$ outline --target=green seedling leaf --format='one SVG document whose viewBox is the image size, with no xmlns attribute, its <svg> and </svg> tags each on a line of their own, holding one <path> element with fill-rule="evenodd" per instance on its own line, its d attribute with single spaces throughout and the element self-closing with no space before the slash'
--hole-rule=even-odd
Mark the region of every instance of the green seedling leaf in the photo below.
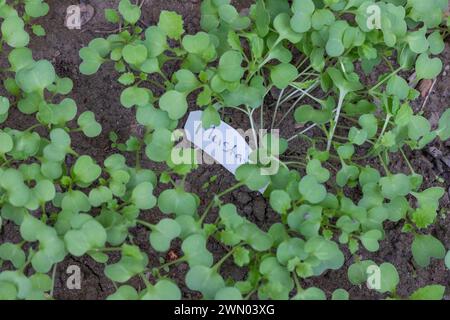
<svg viewBox="0 0 450 320">
<path fill-rule="evenodd" d="M 324 292 L 320 289 L 315 287 L 310 287 L 296 294 L 292 299 L 295 300 L 306 300 L 304 301 L 311 300 L 315 300 L 313 301 L 322 300 L 326 300 L 326 296 Z"/>
<path fill-rule="evenodd" d="M 222 79 L 226 81 L 231 82 L 239 81 L 242 77 L 244 73 L 244 69 L 241 66 L 243 59 L 242 54 L 237 51 L 226 51 L 221 57 L 219 63 L 218 73 Z"/>
<path fill-rule="evenodd" d="M 244 248 L 240 247 L 239 247 L 234 251 L 233 256 L 235 264 L 241 267 L 242 267 L 249 264 L 250 262 L 250 251 Z"/>
<path fill-rule="evenodd" d="M 95 120 L 95 116 L 93 112 L 89 111 L 86 111 L 80 115 L 77 121 L 78 124 L 81 129 L 86 136 L 91 138 L 99 136 L 102 130 L 102 126 Z"/>
<path fill-rule="evenodd" d="M 387 83 L 386 92 L 391 95 L 397 96 L 400 100 L 403 100 L 408 98 L 410 92 L 410 88 L 406 80 L 401 77 L 397 75 L 395 75 L 391 77 Z"/>
<path fill-rule="evenodd" d="M 251 164 L 244 164 L 239 167 L 236 171 L 235 175 L 237 180 L 246 184 L 247 187 L 253 191 L 257 191 L 267 186 L 270 181 L 269 175 L 262 175 L 262 170 L 255 165 Z"/>
<path fill-rule="evenodd" d="M 87 75 L 91 75 L 96 73 L 99 69 L 103 61 L 102 57 L 94 50 L 93 49 L 88 47 L 85 47 L 80 50 L 79 54 L 83 61 L 82 62 L 79 68 L 81 73 Z"/>
<path fill-rule="evenodd" d="M 376 290 L 382 293 L 384 293 L 389 292 L 394 293 L 399 282 L 400 281 L 398 273 L 396 269 L 392 264 L 388 263 L 384 263 L 379 266 L 381 283 L 380 289 Z"/>
<path fill-rule="evenodd" d="M 292 10 L 294 14 L 290 22 L 291 27 L 295 32 L 302 33 L 307 32 L 311 27 L 312 21 L 311 23 L 311 18 L 315 8 L 314 2 L 311 0 L 294 0 L 292 6 Z"/>
<path fill-rule="evenodd" d="M 26 67 L 19 70 L 16 74 L 16 82 L 21 89 L 26 92 L 29 93 L 37 91 L 38 92 L 42 92 L 44 88 L 50 85 L 56 80 L 56 76 L 54 68 L 50 62 L 46 60 L 40 60 Z"/>
<path fill-rule="evenodd" d="M 291 207 L 291 199 L 288 193 L 282 190 L 276 190 L 271 193 L 270 198 L 270 204 L 275 211 L 281 214 L 285 214 Z"/>
<path fill-rule="evenodd" d="M 302 196 L 309 202 L 313 204 L 319 203 L 325 199 L 327 194 L 326 188 L 321 184 L 317 180 L 314 176 L 307 175 L 301 179 L 299 184 L 298 189 Z"/>
<path fill-rule="evenodd" d="M 225 283 L 223 279 L 219 273 L 217 273 L 216 269 L 203 266 L 195 266 L 189 270 L 186 276 L 186 284 L 190 290 L 200 291 L 205 299 L 210 299 L 214 298 L 218 291 L 225 287 Z"/>
<path fill-rule="evenodd" d="M 417 141 L 431 132 L 431 126 L 428 120 L 421 116 L 415 115 L 413 116 L 412 116 L 408 125 L 408 136 L 413 140 Z"/>
<path fill-rule="evenodd" d="M 124 244 L 122 247 L 122 256 L 119 262 L 109 265 L 105 266 L 105 275 L 111 280 L 116 282 L 123 283 L 127 281 L 134 276 L 144 271 L 148 263 L 148 258 L 146 254 L 142 253 L 138 247 L 130 245 Z"/>
<path fill-rule="evenodd" d="M 94 207 L 98 207 L 105 203 L 107 203 L 113 199 L 113 195 L 111 190 L 108 188 L 104 186 L 100 186 L 100 187 L 91 190 L 89 194 L 89 203 Z"/>
<path fill-rule="evenodd" d="M 18 271 L 4 271 L 0 273 L 0 297 L 6 300 L 23 299 L 27 298 L 30 294 L 32 289 L 32 284 L 30 279 L 25 276 L 22 272 Z"/>
<path fill-rule="evenodd" d="M 319 260 L 319 263 L 313 266 L 313 271 L 314 275 L 320 275 L 325 271 L 329 269 L 336 270 L 342 267 L 345 259 L 343 254 L 336 243 L 332 241 L 319 236 L 315 236 L 317 237 L 310 238 L 305 244 L 304 248 L 307 253 L 311 255 L 310 257 L 311 261 Z"/>
<path fill-rule="evenodd" d="M 119 23 L 120 21 L 120 17 L 118 11 L 114 10 L 116 9 L 106 8 L 104 11 L 104 15 L 106 20 L 111 23 Z"/>
<path fill-rule="evenodd" d="M 375 252 L 379 250 L 379 245 L 378 241 L 383 237 L 383 234 L 378 230 L 370 230 L 361 235 L 360 239 L 362 243 L 367 250 L 371 252 Z"/>
<path fill-rule="evenodd" d="M 280 42 L 285 39 L 289 41 L 294 44 L 299 42 L 302 38 L 302 34 L 298 33 L 292 28 L 291 23 L 291 18 L 288 13 L 279 13 L 275 18 L 273 24 L 276 31 L 278 32 L 279 36 L 279 42 Z"/>
<path fill-rule="evenodd" d="M 418 200 L 420 207 L 413 213 L 412 220 L 419 228 L 425 228 L 432 224 L 435 220 L 437 215 L 437 210 L 439 206 L 439 201 L 445 193 L 444 189 L 436 187 L 434 188 L 430 188 L 419 193 L 415 192 L 410 193 Z"/>
<path fill-rule="evenodd" d="M 430 51 L 433 55 L 437 55 L 442 53 L 443 52 L 445 48 L 445 44 L 441 35 L 439 31 L 436 31 L 429 35 L 427 39 L 429 44 L 430 44 Z"/>
<path fill-rule="evenodd" d="M 445 257 L 445 264 L 448 270 L 449 268 L 450 270 L 450 251 L 448 252 L 447 253 Z"/>
<path fill-rule="evenodd" d="M 450 139 L 450 109 L 447 109 L 442 115 L 439 121 L 438 134 L 441 140 L 444 141 Z"/>
<path fill-rule="evenodd" d="M 141 300 L 181 300 L 181 292 L 177 285 L 170 280 L 162 279 L 157 282 L 154 286 L 148 286 L 141 294 Z"/>
<path fill-rule="evenodd" d="M 183 27 L 183 21 L 182 17 L 175 12 L 171 12 L 163 10 L 160 15 L 158 26 L 170 39 L 180 40 L 185 31 Z"/>
<path fill-rule="evenodd" d="M 74 181 L 78 183 L 82 186 L 88 186 L 97 179 L 100 175 L 102 170 L 101 169 L 90 156 L 82 156 L 77 159 L 72 171 L 74 179 Z"/>
<path fill-rule="evenodd" d="M 350 297 L 348 292 L 344 289 L 336 289 L 332 294 L 332 300 L 349 300 Z"/>
<path fill-rule="evenodd" d="M 197 78 L 190 70 L 182 69 L 177 71 L 174 75 L 174 77 L 177 81 L 175 88 L 177 91 L 185 93 L 189 93 L 193 91 L 199 87 L 200 83 Z"/>
<path fill-rule="evenodd" d="M 156 225 L 152 229 L 150 235 L 150 242 L 153 248 L 157 251 L 162 252 L 166 252 L 170 247 L 172 240 L 180 236 L 181 230 L 179 223 L 174 220 L 170 219 L 163 219 Z"/>
<path fill-rule="evenodd" d="M 41 37 L 46 35 L 46 32 L 44 28 L 40 25 L 39 25 L 35 24 L 37 25 L 32 25 L 32 32 L 37 36 Z"/>
<path fill-rule="evenodd" d="M 443 244 L 439 240 L 434 237 L 430 235 L 416 235 L 412 244 L 411 250 L 415 261 L 421 268 L 427 267 L 430 263 L 431 258 L 442 259 L 444 258 L 446 253 Z"/>
<path fill-rule="evenodd" d="M 143 182 L 134 188 L 131 198 L 132 203 L 139 209 L 144 210 L 148 210 L 154 207 L 155 206 L 157 201 L 155 196 L 153 194 L 153 185 L 149 182 Z"/>
<path fill-rule="evenodd" d="M 415 53 L 419 54 L 423 53 L 427 51 L 429 47 L 429 44 L 426 37 L 427 29 L 425 26 L 418 30 L 419 31 L 412 32 L 408 34 L 407 39 L 410 49 Z"/>
<path fill-rule="evenodd" d="M 279 262 L 283 265 L 287 265 L 292 259 L 297 258 L 300 260 L 305 260 L 308 256 L 304 249 L 305 242 L 298 238 L 292 238 L 283 242 L 278 246 L 276 255 Z"/>
<path fill-rule="evenodd" d="M 306 172 L 309 176 L 313 176 L 319 183 L 324 183 L 329 180 L 330 176 L 330 172 L 327 169 L 323 168 L 319 160 L 315 159 L 309 161 L 307 165 Z"/>
<path fill-rule="evenodd" d="M 10 204 L 16 207 L 22 207 L 26 206 L 31 196 L 30 189 L 25 185 L 22 173 L 17 170 L 12 169 L 8 169 L 4 171 L 0 171 L 0 186 L 5 190 Z"/>
<path fill-rule="evenodd" d="M 188 107 L 185 94 L 181 92 L 174 90 L 167 91 L 160 99 L 159 104 L 160 108 L 168 113 L 169 117 L 173 120 L 177 120 L 181 118 L 186 114 Z"/>
<path fill-rule="evenodd" d="M 399 196 L 405 196 L 409 194 L 412 190 L 411 185 L 411 181 L 409 177 L 403 174 L 397 174 L 386 177 L 381 178 L 379 182 L 381 189 L 382 195 L 386 198 L 391 200 Z"/>
<path fill-rule="evenodd" d="M 65 234 L 64 239 L 68 251 L 73 255 L 78 257 L 84 255 L 88 251 L 97 248 L 101 248 L 105 245 L 107 237 L 106 231 L 101 224 L 88 215 L 80 214 L 73 217 L 71 221 L 72 230 L 69 231 Z"/>
<path fill-rule="evenodd" d="M 224 288 L 223 288 L 218 291 L 217 292 L 214 299 L 217 300 L 242 300 L 243 298 L 241 293 L 237 288 L 233 287 L 226 287 Z"/>
<path fill-rule="evenodd" d="M 48 4 L 41 0 L 29 0 L 25 1 L 25 12 L 31 17 L 36 18 L 41 17 L 47 15 L 49 8 Z"/>
<path fill-rule="evenodd" d="M 294 115 L 295 120 L 299 123 L 303 123 L 312 122 L 316 124 L 323 124 L 327 123 L 331 120 L 332 116 L 331 110 L 323 109 L 325 110 L 320 110 L 316 109 L 310 105 L 303 105 L 296 109 Z"/>
<path fill-rule="evenodd" d="M 29 41 L 29 37 L 28 33 L 24 29 L 24 23 L 22 19 L 16 15 L 16 16 L 12 15 L 5 18 L 1 25 L 1 31 L 3 38 L 9 46 L 15 48 L 24 47 L 28 45 Z"/>
<path fill-rule="evenodd" d="M 439 285 L 428 285 L 415 291 L 410 297 L 411 300 L 442 300 L 445 293 L 445 286 Z"/>
<path fill-rule="evenodd" d="M 14 142 L 12 138 L 9 134 L 0 131 L 0 154 L 4 155 L 12 150 L 14 146 Z"/>
<path fill-rule="evenodd" d="M 31 263 L 33 267 L 37 272 L 46 273 L 50 270 L 54 263 L 60 262 L 65 258 L 66 254 L 64 243 L 57 235 L 56 230 L 46 225 L 30 215 L 25 215 L 22 223 L 20 227 L 20 232 L 23 239 L 29 242 L 39 241 L 39 250 L 32 256 Z"/>
<path fill-rule="evenodd" d="M 203 111 L 202 116 L 202 124 L 204 128 L 211 128 L 211 127 L 220 125 L 221 121 L 221 118 L 219 113 L 217 110 L 214 106 L 209 106 Z"/>
<path fill-rule="evenodd" d="M 25 264 L 26 258 L 25 254 L 18 244 L 16 245 L 12 243 L 7 242 L 0 245 L 0 259 L 7 261 L 9 261 L 13 264 L 15 268 L 20 269 Z"/>
<path fill-rule="evenodd" d="M 258 34 L 261 37 L 265 37 L 269 32 L 269 27 L 271 19 L 270 13 L 266 8 L 266 6 L 265 1 L 259 0 L 258 0 L 255 5 L 254 10 L 252 13 L 253 18 L 255 21 L 256 26 Z"/>
<path fill-rule="evenodd" d="M 261 92 L 258 88 L 252 86 L 248 86 L 242 83 L 236 90 L 229 92 L 225 92 L 223 95 L 225 106 L 230 107 L 236 107 L 242 105 L 246 105 L 252 108 L 256 108 L 260 106 L 263 100 L 263 96 Z"/>
<path fill-rule="evenodd" d="M 171 155 L 173 145 L 172 136 L 172 132 L 165 128 L 156 128 L 151 137 L 151 140 L 147 144 L 145 152 L 148 158 L 154 161 L 158 162 L 167 161 Z"/>
<path fill-rule="evenodd" d="M 34 63 L 35 62 L 32 56 L 32 51 L 28 48 L 15 48 L 10 52 L 8 56 L 8 60 L 11 66 L 11 70 L 17 72 L 21 69 L 26 67 Z"/>
<path fill-rule="evenodd" d="M 293 81 L 295 81 L 298 76 L 298 71 L 296 67 L 288 63 L 283 63 L 285 64 L 280 64 L 272 68 L 271 73 L 271 79 L 273 83 L 276 87 L 280 89 L 284 89 Z"/>
<path fill-rule="evenodd" d="M 418 80 L 423 79 L 434 79 L 441 73 L 443 66 L 442 61 L 438 58 L 430 58 L 427 53 L 422 53 L 418 58 L 416 62 L 416 72 Z"/>
<path fill-rule="evenodd" d="M 149 57 L 153 58 L 157 57 L 165 51 L 168 47 L 167 41 L 167 37 L 163 30 L 156 26 L 151 26 L 145 30 L 145 44 L 147 48 Z"/>
<path fill-rule="evenodd" d="M 249 222 L 245 222 L 238 226 L 236 230 L 236 234 L 243 240 L 247 243 L 254 249 L 259 252 L 263 252 L 267 250 L 272 247 L 273 241 L 271 237 L 266 233 L 262 231 L 255 225 Z"/>
<path fill-rule="evenodd" d="M 210 37 L 207 33 L 203 32 L 198 32 L 197 34 L 193 35 L 187 35 L 183 37 L 182 44 L 185 50 L 190 53 L 197 54 L 201 54 L 205 52 L 210 46 L 211 42 Z"/>
<path fill-rule="evenodd" d="M 189 215 L 191 216 L 195 214 L 197 210 L 197 203 L 195 198 L 192 194 L 188 193 L 181 189 L 167 189 L 161 193 L 158 199 L 158 206 L 163 213 L 167 214 L 174 213 L 178 216 L 183 215 Z"/>
<path fill-rule="evenodd" d="M 131 108 L 133 106 L 144 106 L 149 103 L 150 99 L 150 96 L 147 90 L 143 88 L 135 87 L 129 87 L 124 90 L 121 95 L 120 100 L 122 105 L 127 108 Z"/>
<path fill-rule="evenodd" d="M 135 24 L 139 19 L 141 15 L 141 11 L 139 7 L 140 6 L 135 5 L 130 2 L 130 0 L 121 0 L 119 4 L 118 9 L 125 21 L 131 24 Z"/>
<path fill-rule="evenodd" d="M 118 288 L 115 293 L 108 296 L 106 300 L 117 300 L 121 301 L 126 300 L 138 300 L 139 296 L 136 290 L 136 289 L 131 286 L 127 285 L 123 285 Z"/>
<path fill-rule="evenodd" d="M 367 281 L 369 274 L 368 272 L 370 267 L 377 267 L 377 266 L 373 261 L 369 260 L 362 260 L 364 261 L 357 262 L 353 264 L 348 268 L 348 272 L 347 273 L 349 281 L 354 285 L 359 285 Z"/>
<path fill-rule="evenodd" d="M 417 21 L 421 21 L 429 28 L 433 28 L 438 26 L 442 21 L 442 16 L 444 11 L 448 9 L 446 0 L 432 0 L 429 2 L 425 2 L 418 0 L 412 0 L 407 2 L 411 9 L 409 15 L 413 20 Z"/>
<path fill-rule="evenodd" d="M 91 208 L 91 204 L 90 206 L 89 198 L 82 192 L 77 190 L 73 190 L 64 194 L 61 204 L 61 208 L 65 211 L 68 211 L 76 213 L 81 212 L 88 212 Z"/>
<path fill-rule="evenodd" d="M 213 257 L 211 253 L 206 249 L 206 240 L 204 236 L 200 234 L 195 234 L 188 237 L 183 241 L 182 246 L 182 250 L 185 254 L 186 260 L 191 268 L 195 266 L 203 266 L 210 267 L 213 263 Z"/>
<path fill-rule="evenodd" d="M 129 44 L 124 47 L 122 51 L 122 55 L 125 61 L 130 64 L 133 65 L 139 65 L 143 63 L 147 58 L 147 48 L 142 44 Z"/>
</svg>

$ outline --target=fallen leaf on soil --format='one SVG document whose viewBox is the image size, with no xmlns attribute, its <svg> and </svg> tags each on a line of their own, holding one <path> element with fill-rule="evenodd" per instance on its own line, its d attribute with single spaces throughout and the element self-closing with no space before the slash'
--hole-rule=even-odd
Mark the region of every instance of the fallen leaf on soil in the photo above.
<svg viewBox="0 0 450 320">
<path fill-rule="evenodd" d="M 433 85 L 433 81 L 431 80 L 425 79 L 421 81 L 419 85 L 419 91 L 421 92 L 421 96 L 424 97 L 426 97 L 429 93 Z"/>
</svg>

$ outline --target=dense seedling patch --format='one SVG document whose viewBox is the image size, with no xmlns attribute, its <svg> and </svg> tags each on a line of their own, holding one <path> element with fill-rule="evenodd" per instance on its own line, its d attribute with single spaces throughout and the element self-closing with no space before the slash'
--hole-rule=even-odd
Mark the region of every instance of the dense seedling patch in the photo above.
<svg viewBox="0 0 450 320">
<path fill-rule="evenodd" d="M 91 156 L 77 154 L 71 144 L 71 133 L 82 132 L 90 139 L 100 135 L 102 128 L 91 111 L 78 115 L 75 101 L 66 97 L 72 91 L 72 80 L 58 77 L 50 61 L 34 59 L 29 44 L 28 26 L 38 36 L 46 33 L 39 25 L 31 25 L 32 18 L 46 15 L 49 6 L 42 1 L 26 0 L 16 6 L 0 1 L 2 44 L 10 66 L 1 71 L 8 97 L 0 97 L 0 123 L 7 121 L 9 108 L 17 108 L 23 114 L 35 116 L 36 124 L 24 131 L 3 127 L 0 131 L 0 222 L 8 219 L 19 227 L 22 243 L 0 243 L 0 262 L 7 266 L 0 274 L 0 299 L 30 299 L 53 298 L 52 270 L 69 255 L 79 257 L 87 255 L 104 266 L 104 273 L 118 288 L 109 299 L 181 299 L 180 285 L 201 293 L 203 299 L 329 299 L 319 287 L 305 287 L 302 280 L 322 276 L 326 271 L 344 268 L 345 251 L 353 263 L 346 272 L 353 286 L 367 282 L 370 268 L 379 273 L 380 283 L 371 288 L 388 298 L 442 299 L 446 287 L 432 283 L 402 298 L 395 292 L 400 280 L 395 264 L 361 259 L 361 252 L 377 253 L 384 238 L 386 222 L 402 223 L 402 231 L 414 237 L 411 249 L 416 267 L 425 269 L 432 259 L 442 259 L 450 269 L 450 256 L 441 241 L 427 231 L 441 212 L 439 202 L 445 191 L 442 187 L 423 188 L 423 179 L 409 162 L 404 150 L 420 150 L 438 138 L 443 141 L 450 139 L 450 109 L 443 113 L 436 128 L 410 105 L 420 95 L 405 77 L 414 73 L 413 83 L 438 77 L 444 67 L 438 56 L 443 50 L 450 23 L 444 14 L 448 1 L 389 0 L 256 0 L 247 15 L 241 14 L 226 0 L 204 0 L 201 6 L 201 32 L 186 35 L 182 17 L 174 12 L 162 11 L 158 23 L 144 29 L 138 26 L 142 9 L 128 0 L 121 0 L 117 9 L 106 9 L 104 18 L 121 26 L 118 33 L 94 39 L 80 51 L 80 73 L 93 76 L 104 64 L 113 64 L 123 89 L 119 99 L 123 107 L 135 109 L 137 122 L 146 129 L 142 137 L 132 136 L 123 144 L 111 133 L 112 143 L 121 151 L 98 164 Z M 249 163 L 241 166 L 236 173 L 237 184 L 218 194 L 201 211 L 199 196 L 186 190 L 184 181 L 198 166 L 194 163 L 175 163 L 175 155 L 195 153 L 192 148 L 179 148 L 174 139 L 190 106 L 188 101 L 195 101 L 195 109 L 203 110 L 202 122 L 205 129 L 220 123 L 222 110 L 228 107 L 246 115 L 257 144 Z M 281 219 L 265 231 L 241 215 L 234 204 L 222 201 L 225 195 L 243 186 L 255 192 L 266 187 L 264 194 Z M 141 225 L 149 229 L 149 246 L 164 257 L 178 238 L 182 254 L 173 260 L 150 261 L 146 252 L 134 244 L 129 229 Z M 288 138 L 270 134 L 258 137 L 258 129 L 277 129 L 292 117 L 302 129 Z M 245 280 L 224 279 L 221 272 L 227 260 L 248 270 Z M 183 263 L 189 266 L 184 283 L 177 283 L 167 276 L 171 267 Z M 391 155 L 398 154 L 409 164 L 409 174 L 390 171 Z M 213 238 L 228 250 L 218 261 L 207 248 L 207 242 Z M 157 173 L 142 166 L 139 155 L 143 154 L 153 162 L 165 164 L 165 170 Z M 143 212 L 157 209 L 166 216 L 155 224 L 142 219 Z M 307 154 L 287 154 L 299 138 L 309 146 Z M 372 85 L 364 78 L 374 70 L 383 67 L 387 70 Z M 351 299 L 348 292 L 341 288 L 332 293 L 332 299 Z M 145 286 L 138 291 L 128 280 L 140 276 Z M 136 153 L 136 166 L 128 166 L 124 153 Z M 215 209 L 219 213 L 214 223 L 204 223 Z M 167 64 L 179 66 L 174 74 L 166 74 Z M 111 263 L 109 252 L 118 252 L 121 258 Z M 271 105 L 270 92 L 278 91 L 277 100 Z M 379 165 L 371 166 L 366 160 L 374 158 Z M 153 192 L 159 185 L 163 190 L 158 196 Z M 372 25 L 374 11 L 381 15 Z M 271 123 L 264 122 L 270 112 Z M 267 175 L 272 167 L 280 169 Z"/>
</svg>

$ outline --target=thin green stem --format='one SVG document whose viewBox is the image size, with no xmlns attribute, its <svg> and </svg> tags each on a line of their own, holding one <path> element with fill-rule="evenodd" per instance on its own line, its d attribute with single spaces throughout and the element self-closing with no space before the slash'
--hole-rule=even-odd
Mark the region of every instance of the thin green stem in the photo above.
<svg viewBox="0 0 450 320">
<path fill-rule="evenodd" d="M 292 87 L 299 91 L 303 94 L 304 94 L 313 100 L 322 105 L 324 102 L 324 101 L 313 96 L 311 94 L 304 90 L 300 88 L 295 85 L 291 84 Z"/>
<path fill-rule="evenodd" d="M 160 88 L 161 89 L 165 90 L 166 89 L 164 85 L 163 85 L 158 82 L 151 79 L 146 79 L 146 81 L 153 85 L 154 85 Z"/>
<path fill-rule="evenodd" d="M 412 165 L 408 159 L 402 147 L 398 149 L 400 150 L 400 151 L 410 170 L 412 174 L 416 174 L 416 173 Z"/>
<path fill-rule="evenodd" d="M 241 248 L 239 246 L 235 247 L 234 247 L 211 268 L 217 271 L 221 266 L 234 252 L 237 248 Z"/>
<path fill-rule="evenodd" d="M 281 124 L 287 117 L 291 112 L 306 95 L 304 94 L 302 94 L 291 106 L 288 110 L 289 111 L 285 112 L 283 116 L 279 122 L 278 122 L 277 126 L 278 128 Z M 310 86 L 307 90 L 308 93 L 315 89 L 317 86 L 318 82 L 315 82 L 314 84 Z"/>
<path fill-rule="evenodd" d="M 151 230 L 153 230 L 154 226 L 151 224 L 145 221 L 138 219 L 137 218 L 136 222 L 146 227 Z"/>
<path fill-rule="evenodd" d="M 390 74 L 370 89 L 369 88 L 369 93 L 372 93 L 374 91 L 386 82 L 393 76 L 400 72 L 403 68 L 404 67 L 399 67 L 399 68 L 395 70 Z"/>
<path fill-rule="evenodd" d="M 212 208 L 214 204 L 215 200 L 215 198 L 213 198 L 208 205 L 202 215 L 199 221 L 199 224 L 202 225 L 209 212 Z"/>
<path fill-rule="evenodd" d="M 391 174 L 391 173 L 384 161 L 381 155 L 379 154 L 378 156 L 381 163 L 385 171 L 385 172 L 389 177 Z"/>
<path fill-rule="evenodd" d="M 299 293 L 303 290 L 301 286 L 297 275 L 295 271 L 293 271 L 293 276 L 296 287 L 297 293 Z"/>
<path fill-rule="evenodd" d="M 244 182 L 240 182 L 231 187 L 227 189 L 221 193 L 216 196 L 218 198 L 220 198 L 225 195 L 239 188 L 245 184 Z"/>
<path fill-rule="evenodd" d="M 392 115 L 388 113 L 386 116 L 383 127 L 382 128 L 381 132 L 376 141 L 374 144 L 374 146 L 378 146 L 379 143 L 383 137 L 385 132 L 386 132 L 387 128 L 389 124 L 390 118 L 391 120 Z"/>
<path fill-rule="evenodd" d="M 301 133 L 296 134 L 288 139 L 287 141 L 289 142 L 293 140 L 298 137 L 303 136 L 304 134 L 317 126 L 317 124 L 312 124 L 314 125 L 311 125 L 305 129 L 300 132 Z"/>
<path fill-rule="evenodd" d="M 171 261 L 168 262 L 158 267 L 159 271 L 160 270 L 173 265 L 179 263 L 184 262 L 188 261 L 187 260 L 186 256 L 182 256 L 184 257 L 181 257 L 175 260 Z"/>
</svg>

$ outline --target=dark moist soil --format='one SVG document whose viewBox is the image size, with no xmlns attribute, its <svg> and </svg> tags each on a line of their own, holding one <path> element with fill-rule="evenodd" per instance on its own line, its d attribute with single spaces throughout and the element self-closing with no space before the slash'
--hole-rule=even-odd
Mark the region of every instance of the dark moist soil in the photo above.
<svg viewBox="0 0 450 320">
<path fill-rule="evenodd" d="M 118 1 L 88 1 L 96 10 L 94 18 L 80 30 L 68 30 L 64 25 L 66 8 L 75 2 L 64 0 L 60 1 L 48 0 L 50 11 L 48 15 L 37 22 L 43 25 L 47 32 L 46 37 L 33 37 L 30 44 L 35 59 L 48 59 L 53 63 L 59 76 L 72 78 L 75 87 L 70 95 L 77 103 L 80 112 L 92 110 L 103 127 L 102 136 L 91 140 L 79 134 L 73 136 L 73 147 L 78 153 L 92 155 L 99 163 L 118 150 L 111 148 L 108 132 L 115 132 L 121 141 L 125 141 L 129 136 L 138 134 L 134 111 L 125 109 L 120 105 L 119 97 L 123 87 L 115 80 L 119 77 L 111 65 L 104 65 L 94 76 L 85 76 L 79 73 L 78 67 L 80 63 L 78 51 L 96 37 L 106 37 L 115 31 L 116 26 L 105 21 L 103 14 L 105 8 L 117 7 Z M 406 296 L 421 286 L 433 283 L 450 287 L 450 277 L 442 261 L 433 261 L 428 268 L 418 269 L 413 265 L 411 250 L 411 236 L 400 232 L 402 224 L 389 223 L 386 227 L 386 238 L 382 241 L 380 250 L 374 254 L 362 252 L 362 258 L 371 259 L 378 263 L 392 262 L 400 273 L 399 296 Z M 56 299 L 103 299 L 115 291 L 114 284 L 103 275 L 104 266 L 87 257 L 69 257 L 57 266 L 54 295 Z M 435 142 L 430 149 L 408 153 L 409 159 L 418 173 L 424 175 L 424 187 L 441 186 L 447 191 L 441 202 L 442 214 L 430 231 L 443 242 L 446 247 L 450 248 L 450 223 L 447 217 L 450 209 L 449 191 L 450 171 L 450 143 Z M 142 7 L 141 27 L 156 24 L 161 10 L 173 10 L 184 16 L 186 33 L 196 33 L 199 29 L 201 0 L 180 1 L 176 0 L 148 0 Z M 213 195 L 235 184 L 235 178 L 219 165 L 203 165 L 190 175 L 188 181 L 188 191 L 195 192 L 202 200 L 200 211 L 207 205 Z M 224 201 L 234 203 L 238 208 L 240 213 L 266 230 L 279 219 L 261 195 L 242 188 L 225 197 Z M 345 266 L 339 270 L 326 272 L 322 276 L 304 281 L 304 287 L 316 286 L 325 291 L 329 298 L 336 288 L 348 289 L 352 299 L 370 299 L 382 297 L 362 287 L 353 286 L 348 282 L 346 270 L 354 261 L 346 251 L 347 260 Z M 425 115 L 436 127 L 439 117 L 449 105 L 450 89 L 450 49 L 448 43 L 442 58 L 447 69 L 439 78 L 423 110 Z M 150 266 L 158 266 L 161 255 L 153 251 L 149 246 L 147 229 L 137 227 L 129 231 L 133 237 L 133 242 L 149 255 Z M 168 276 L 179 284 L 185 299 L 199 299 L 200 295 L 187 289 L 184 283 L 184 277 L 188 269 L 187 265 L 182 264 L 169 272 Z M 82 275 L 82 285 L 80 290 L 68 290 L 66 284 L 69 276 L 66 272 L 68 265 L 79 265 Z M 33 119 L 12 110 L 8 123 L 1 125 L 25 130 L 34 123 Z M 0 233 L 0 242 L 20 242 L 19 229 L 11 223 L 6 223 Z M 226 263 L 222 269 L 223 276 L 241 280 L 246 278 L 246 268 L 238 268 L 231 263 Z M 224 116 L 233 126 L 244 128 L 249 128 L 248 119 L 240 114 L 228 113 Z M 288 138 L 299 130 L 289 116 L 283 123 L 281 135 Z M 224 255 L 227 249 L 212 239 L 207 246 L 217 259 Z M 391 167 L 393 172 L 408 172 L 408 168 L 401 157 L 394 156 Z M 163 215 L 155 209 L 143 214 L 142 219 L 156 223 Z M 295 152 L 304 152 L 307 147 L 300 139 L 294 146 Z M 181 256 L 180 241 L 174 243 L 170 253 Z M 247 8 L 253 1 L 233 1 L 241 9 Z M 280 120 L 289 107 L 285 105 L 281 108 L 276 121 Z M 137 288 L 144 286 L 139 279 L 133 279 L 129 282 Z M 213 210 L 206 221 L 214 221 L 218 211 Z M 144 167 L 159 170 L 154 164 L 144 161 Z M 217 180 L 208 186 L 204 186 L 212 176 L 217 176 Z M 378 76 L 375 72 L 365 81 L 374 82 Z M 0 65 L 6 65 L 6 55 L 1 55 Z M 117 254 L 110 254 L 110 262 L 120 258 Z M 127 160 L 131 163 L 135 162 L 134 155 L 128 155 Z M 417 102 L 417 110 L 423 105 L 423 98 Z M 270 114 L 266 112 L 266 124 L 271 121 Z M 159 186 L 157 194 L 168 186 Z"/>
</svg>

